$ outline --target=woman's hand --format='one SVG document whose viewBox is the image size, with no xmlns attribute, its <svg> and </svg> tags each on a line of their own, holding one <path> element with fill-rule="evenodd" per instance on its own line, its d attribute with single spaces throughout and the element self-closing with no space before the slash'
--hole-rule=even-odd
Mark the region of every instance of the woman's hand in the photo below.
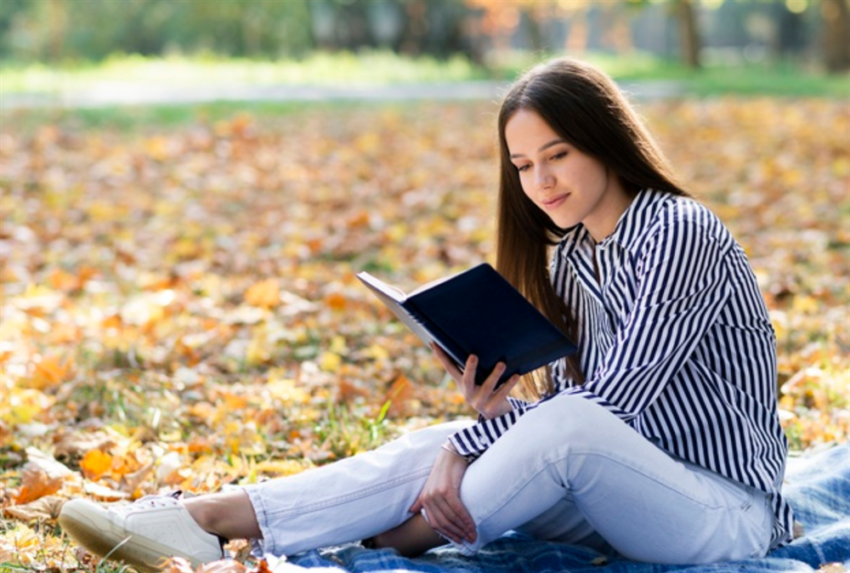
<svg viewBox="0 0 850 573">
<path fill-rule="evenodd" d="M 423 512 L 430 527 L 442 535 L 457 543 L 465 542 L 473 543 L 477 536 L 474 522 L 460 499 L 460 486 L 468 464 L 466 460 L 457 454 L 443 449 L 438 456 L 423 489 L 414 505 L 408 510 L 413 513 Z"/>
<path fill-rule="evenodd" d="M 450 357 L 435 343 L 430 344 L 438 359 L 460 388 L 467 403 L 485 418 L 490 419 L 504 414 L 512 410 L 511 406 L 507 399 L 510 392 L 519 381 L 521 376 L 515 375 L 494 391 L 496 384 L 506 368 L 505 364 L 500 362 L 482 385 L 475 385 L 475 376 L 478 359 L 474 354 L 469 356 L 463 373 L 459 370 Z"/>
</svg>

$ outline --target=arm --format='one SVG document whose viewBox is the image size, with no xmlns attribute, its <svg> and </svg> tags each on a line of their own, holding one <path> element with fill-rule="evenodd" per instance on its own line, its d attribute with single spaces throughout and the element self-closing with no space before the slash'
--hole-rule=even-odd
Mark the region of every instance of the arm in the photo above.
<svg viewBox="0 0 850 573">
<path fill-rule="evenodd" d="M 589 373 L 585 385 L 564 388 L 561 392 L 580 395 L 601 405 L 625 421 L 630 421 L 651 405 L 671 379 L 676 375 L 715 320 L 730 295 L 724 257 L 733 244 L 726 245 L 711 235 L 710 227 L 687 217 L 661 225 L 638 253 L 636 269 L 637 291 L 634 305 L 597 372 Z M 525 413 L 539 405 L 518 401 L 512 410 L 454 434 L 450 440 L 460 454 L 473 458 L 480 456 Z"/>
<path fill-rule="evenodd" d="M 478 424 L 455 434 L 449 438 L 449 443 L 454 451 L 469 460 L 476 458 L 484 451 L 515 422 L 527 409 L 528 403 L 509 397 L 509 393 L 521 379 L 516 375 L 494 392 L 493 388 L 502 372 L 503 365 L 499 364 L 489 379 L 479 387 L 474 384 L 475 369 L 477 362 L 476 356 L 471 356 L 463 373 L 458 370 L 448 356 L 437 345 L 432 345 L 432 349 L 441 363 L 463 391 L 465 399 L 479 414 Z"/>
<path fill-rule="evenodd" d="M 601 405 L 625 421 L 630 422 L 653 403 L 690 357 L 716 319 L 730 295 L 725 259 L 730 245 L 711 235 L 711 227 L 688 217 L 667 222 L 648 239 L 637 259 L 637 291 L 634 304 L 601 366 L 583 386 L 566 389 L 567 393 L 580 395 Z"/>
<path fill-rule="evenodd" d="M 422 513 L 431 528 L 456 542 L 466 541 L 473 542 L 476 536 L 475 524 L 460 499 L 460 486 L 470 459 L 461 453 L 450 442 L 444 445 L 435 462 L 425 486 L 409 511 L 413 513 Z M 470 356 L 462 373 L 453 362 L 437 345 L 432 343 L 431 347 L 442 364 L 459 385 L 467 402 L 477 410 L 482 417 L 490 418 L 511 410 L 507 395 L 518 382 L 520 376 L 514 376 L 499 388 L 495 387 L 506 366 L 501 362 L 480 386 L 474 383 L 478 357 Z"/>
</svg>

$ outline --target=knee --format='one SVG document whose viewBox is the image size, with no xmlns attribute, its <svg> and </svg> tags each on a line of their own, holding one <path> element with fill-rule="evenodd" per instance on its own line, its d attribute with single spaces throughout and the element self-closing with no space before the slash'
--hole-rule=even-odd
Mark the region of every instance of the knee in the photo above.
<svg viewBox="0 0 850 573">
<path fill-rule="evenodd" d="M 435 447 L 437 448 L 449 438 L 450 436 L 475 423 L 471 421 L 458 421 L 438 424 L 424 428 L 408 434 L 405 439 L 409 442 L 407 446 L 431 448 Z"/>
<path fill-rule="evenodd" d="M 517 429 L 524 428 L 519 433 L 527 435 L 517 437 L 530 443 L 541 442 L 548 448 L 568 448 L 584 450 L 598 440 L 598 434 L 595 430 L 598 426 L 599 406 L 579 396 L 561 395 L 545 402 L 522 417 L 517 424 Z"/>
</svg>

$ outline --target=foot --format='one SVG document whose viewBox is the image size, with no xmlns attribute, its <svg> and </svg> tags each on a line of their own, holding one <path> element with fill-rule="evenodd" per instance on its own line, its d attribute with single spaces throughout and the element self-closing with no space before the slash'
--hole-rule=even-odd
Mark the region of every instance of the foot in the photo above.
<svg viewBox="0 0 850 573">
<path fill-rule="evenodd" d="M 158 571 L 166 559 L 173 557 L 182 557 L 190 561 L 193 567 L 224 558 L 218 536 L 207 532 L 201 528 L 175 496 L 147 496 L 132 504 L 113 508 L 106 508 L 87 500 L 77 499 L 65 503 L 58 519 L 60 526 L 78 543 L 96 555 L 128 564 L 144 571 Z"/>
</svg>

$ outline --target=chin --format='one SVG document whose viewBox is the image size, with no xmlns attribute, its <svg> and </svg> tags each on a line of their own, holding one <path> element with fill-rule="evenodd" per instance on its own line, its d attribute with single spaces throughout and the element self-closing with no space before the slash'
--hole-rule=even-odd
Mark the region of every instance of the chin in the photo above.
<svg viewBox="0 0 850 573">
<path fill-rule="evenodd" d="M 553 223 L 562 229 L 568 229 L 575 226 L 581 222 L 577 221 L 573 218 L 557 217 L 550 217 Z"/>
</svg>

